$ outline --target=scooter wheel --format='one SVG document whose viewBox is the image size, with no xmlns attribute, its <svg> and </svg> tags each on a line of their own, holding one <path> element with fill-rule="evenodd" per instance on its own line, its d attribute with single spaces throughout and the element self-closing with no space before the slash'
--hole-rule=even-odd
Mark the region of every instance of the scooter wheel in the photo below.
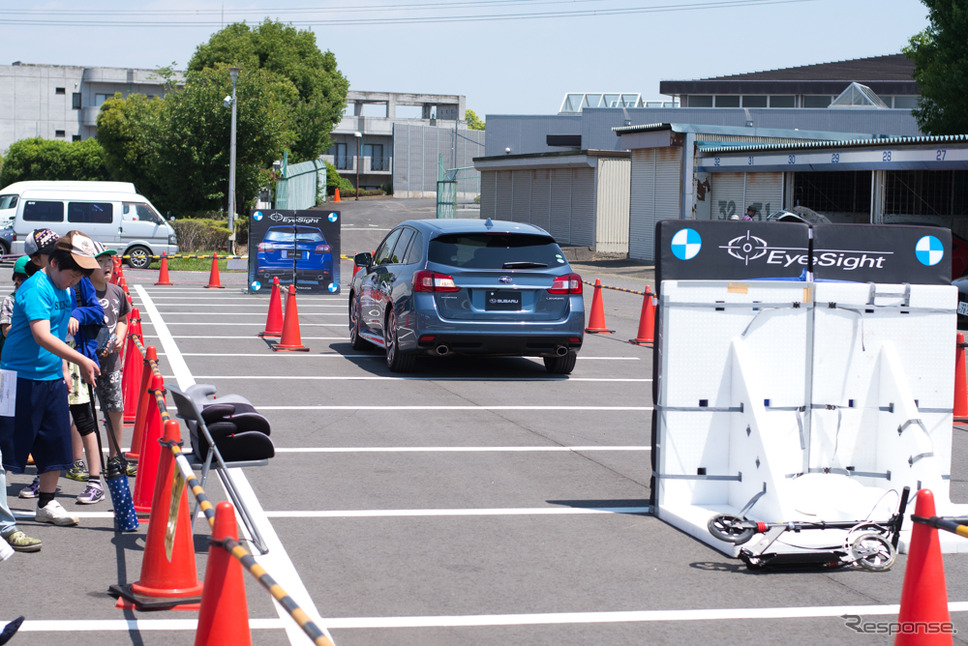
<svg viewBox="0 0 968 646">
<path fill-rule="evenodd" d="M 714 515 L 708 522 L 707 527 L 711 534 L 720 540 L 736 544 L 741 544 L 745 543 L 751 539 L 755 533 L 756 529 L 755 524 L 736 516 L 726 514 Z"/>
<path fill-rule="evenodd" d="M 893 565 L 896 559 L 896 550 L 889 540 L 876 533 L 866 533 L 857 537 L 851 546 L 851 555 L 860 566 L 870 571 L 880 572 L 889 570 Z"/>
</svg>

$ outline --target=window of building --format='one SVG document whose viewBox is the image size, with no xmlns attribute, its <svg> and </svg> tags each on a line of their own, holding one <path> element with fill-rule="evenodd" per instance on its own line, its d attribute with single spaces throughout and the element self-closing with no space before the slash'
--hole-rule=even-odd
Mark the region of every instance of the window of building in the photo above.
<svg viewBox="0 0 968 646">
<path fill-rule="evenodd" d="M 912 110 L 918 107 L 919 96 L 893 96 L 893 108 L 898 109 L 905 109 Z"/>
<path fill-rule="evenodd" d="M 713 107 L 713 99 L 712 95 L 691 95 L 687 97 L 688 107 Z"/>
<path fill-rule="evenodd" d="M 740 107 L 740 95 L 717 95 L 715 98 L 715 106 L 721 108 L 735 108 Z"/>
<path fill-rule="evenodd" d="M 803 95 L 803 108 L 827 108 L 831 103 L 832 97 L 828 95 Z"/>
<path fill-rule="evenodd" d="M 334 158 L 334 164 L 337 169 L 344 170 L 349 169 L 347 151 L 347 145 L 344 143 L 334 143 L 330 149 L 330 153 Z"/>
<path fill-rule="evenodd" d="M 81 109 L 82 105 L 82 98 L 81 93 L 76 92 L 72 94 L 72 108 L 76 110 Z"/>
<path fill-rule="evenodd" d="M 56 87 L 55 90 L 55 94 L 58 95 L 65 95 L 66 93 L 66 88 L 62 87 Z"/>
<path fill-rule="evenodd" d="M 771 95 L 769 98 L 769 104 L 771 108 L 794 108 L 796 103 L 794 95 Z"/>
<path fill-rule="evenodd" d="M 801 205 L 823 214 L 833 213 L 840 214 L 865 214 L 870 215 L 871 171 L 834 171 L 832 172 L 817 172 L 795 173 L 793 195 L 795 204 Z"/>
<path fill-rule="evenodd" d="M 383 144 L 365 144 L 363 147 L 363 157 L 370 157 L 370 169 L 374 171 L 381 171 L 386 170 L 383 154 Z"/>
<path fill-rule="evenodd" d="M 81 141 L 82 139 L 80 135 L 72 135 L 72 141 L 77 142 L 77 141 Z"/>
<path fill-rule="evenodd" d="M 55 130 L 55 137 L 62 138 L 66 137 L 66 132 L 63 130 Z"/>
<path fill-rule="evenodd" d="M 752 107 L 763 108 L 767 107 L 767 96 L 763 95 L 744 95 L 742 98 L 742 103 L 743 107 Z"/>
</svg>

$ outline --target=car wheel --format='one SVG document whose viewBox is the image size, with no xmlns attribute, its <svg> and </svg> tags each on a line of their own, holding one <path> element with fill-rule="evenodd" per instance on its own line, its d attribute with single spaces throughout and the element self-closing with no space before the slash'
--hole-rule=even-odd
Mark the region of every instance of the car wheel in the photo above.
<svg viewBox="0 0 968 646">
<path fill-rule="evenodd" d="M 359 301 L 355 299 L 354 295 L 351 294 L 349 304 L 349 329 L 351 345 L 353 349 L 359 351 L 369 349 L 371 344 L 360 336 L 361 314 L 361 307 Z"/>
<path fill-rule="evenodd" d="M 0 254 L 5 255 L 10 254 L 10 247 L 5 240 L 0 239 Z"/>
<path fill-rule="evenodd" d="M 127 251 L 127 263 L 129 267 L 136 269 L 141 269 L 148 268 L 152 261 L 150 249 L 140 246 L 135 246 Z"/>
<path fill-rule="evenodd" d="M 388 314 L 385 326 L 386 356 L 386 362 L 389 369 L 393 372 L 399 372 L 401 373 L 410 372 L 414 369 L 416 358 L 415 352 L 404 352 L 400 350 L 396 317 L 395 312 L 391 309 Z"/>
<path fill-rule="evenodd" d="M 573 370 L 576 364 L 577 356 L 577 352 L 573 350 L 569 350 L 564 356 L 543 357 L 545 367 L 548 372 L 554 374 L 570 374 Z"/>
</svg>

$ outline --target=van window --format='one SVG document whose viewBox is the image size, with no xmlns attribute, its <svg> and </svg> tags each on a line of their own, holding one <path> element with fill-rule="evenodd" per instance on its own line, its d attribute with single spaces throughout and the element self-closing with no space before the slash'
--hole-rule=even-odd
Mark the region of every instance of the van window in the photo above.
<svg viewBox="0 0 968 646">
<path fill-rule="evenodd" d="M 160 225 L 164 223 L 162 218 L 150 205 L 143 203 L 123 202 L 122 209 L 123 219 L 131 221 L 142 221 Z"/>
<path fill-rule="evenodd" d="M 68 221 L 72 223 L 87 224 L 109 224 L 113 222 L 113 204 L 109 202 L 70 202 L 68 205 Z"/>
<path fill-rule="evenodd" d="M 30 200 L 25 203 L 23 210 L 23 221 L 50 222 L 63 222 L 63 203 L 59 201 L 50 201 Z"/>
<path fill-rule="evenodd" d="M 0 209 L 11 209 L 16 207 L 18 202 L 18 194 L 4 194 L 0 196 Z"/>
</svg>

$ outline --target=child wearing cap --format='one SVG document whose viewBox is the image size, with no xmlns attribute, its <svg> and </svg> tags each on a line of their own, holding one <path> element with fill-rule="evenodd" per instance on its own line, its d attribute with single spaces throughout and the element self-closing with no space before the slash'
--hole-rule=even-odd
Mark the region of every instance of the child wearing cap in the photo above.
<svg viewBox="0 0 968 646">
<path fill-rule="evenodd" d="M 3 343 L 8 333 L 13 312 L 15 294 L 20 285 L 28 278 L 26 271 L 26 267 L 30 262 L 29 256 L 21 256 L 15 263 L 12 278 L 14 285 L 14 290 L 4 298 L 0 311 L 0 350 L 2 350 Z"/>
<path fill-rule="evenodd" d="M 65 344 L 71 309 L 70 288 L 84 276 L 89 276 L 98 265 L 92 240 L 79 232 L 71 231 L 57 241 L 48 259 L 48 266 L 27 279 L 17 291 L 11 326 L 0 362 L 0 369 L 14 372 L 17 377 L 13 416 L 0 416 L 0 459 L 4 468 L 17 473 L 24 473 L 28 455 L 32 455 L 39 475 L 39 496 L 35 521 L 59 525 L 75 525 L 79 518 L 70 515 L 54 498 L 59 472 L 71 466 L 71 443 L 64 360 L 78 364 L 85 383 L 94 383 L 99 372 L 98 364 Z M 15 542 L 18 532 L 15 522 L 0 515 L 0 534 L 15 550 L 28 551 Z M 40 548 L 38 541 L 29 548 L 34 552 Z"/>
</svg>

